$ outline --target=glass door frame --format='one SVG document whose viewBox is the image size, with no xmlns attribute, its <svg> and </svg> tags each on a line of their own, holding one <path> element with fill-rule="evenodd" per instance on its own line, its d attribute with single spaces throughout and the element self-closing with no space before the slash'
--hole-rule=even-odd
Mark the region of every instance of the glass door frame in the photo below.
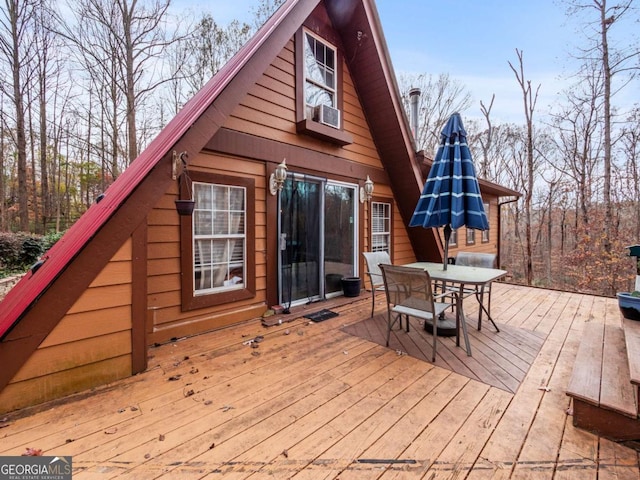
<svg viewBox="0 0 640 480">
<path fill-rule="evenodd" d="M 292 301 L 287 303 L 286 307 L 300 305 L 340 295 L 340 291 L 327 295 L 325 281 L 325 221 L 326 213 L 325 194 L 327 185 L 337 185 L 353 189 L 353 220 L 354 224 L 353 233 L 353 249 L 351 253 L 353 264 L 353 276 L 358 276 L 359 228 L 359 217 L 358 184 L 333 180 L 317 176 L 293 172 L 288 172 L 286 181 L 306 181 L 319 183 L 321 192 L 319 204 L 320 211 L 319 215 L 320 223 L 319 234 L 320 238 L 319 253 L 319 291 L 318 295 Z M 279 193 L 277 202 L 278 208 L 278 216 L 277 221 L 278 229 L 277 233 L 278 297 L 278 302 L 284 306 L 283 287 L 283 276 L 282 239 L 282 195 Z"/>
<path fill-rule="evenodd" d="M 358 277 L 359 273 L 359 265 L 358 261 L 360 233 L 359 214 L 359 185 L 355 183 L 326 179 L 323 191 L 326 192 L 326 186 L 329 185 L 352 189 L 353 207 L 352 213 L 353 217 L 353 248 L 351 254 L 352 273 L 347 276 Z M 342 295 L 342 290 L 330 293 L 324 292 L 324 299 L 331 298 Z M 327 261 L 323 251 L 323 272 L 322 283 L 326 288 L 324 267 Z M 323 221 L 326 214 L 326 205 L 323 212 Z M 323 223 L 323 236 L 327 225 Z M 325 247 L 323 238 L 323 248 Z"/>
</svg>

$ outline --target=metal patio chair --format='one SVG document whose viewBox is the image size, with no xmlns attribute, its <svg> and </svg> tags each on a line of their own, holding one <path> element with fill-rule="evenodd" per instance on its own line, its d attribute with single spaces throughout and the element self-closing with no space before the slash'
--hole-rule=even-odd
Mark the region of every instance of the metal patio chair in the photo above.
<svg viewBox="0 0 640 480">
<path fill-rule="evenodd" d="M 468 252 L 462 251 L 457 253 L 455 260 L 455 265 L 468 266 L 484 268 L 496 268 L 497 255 L 492 253 Z M 476 298 L 480 305 L 478 316 L 478 330 L 481 330 L 482 323 L 483 307 L 486 308 L 486 312 L 490 317 L 491 301 L 491 282 L 487 284 L 464 288 L 464 297 L 475 295 Z M 485 293 L 487 297 L 487 304 L 484 303 Z"/>
<path fill-rule="evenodd" d="M 389 254 L 384 251 L 379 251 L 377 252 L 362 252 L 365 259 L 367 269 L 365 273 L 369 278 L 372 294 L 372 304 L 371 317 L 373 317 L 375 306 L 375 293 L 378 291 L 385 291 L 383 276 L 379 266 L 381 264 L 390 264 L 391 262 Z"/>
<path fill-rule="evenodd" d="M 459 332 L 461 326 L 465 340 L 465 345 L 469 345 L 466 323 L 461 318 L 458 306 L 458 295 L 454 292 L 447 292 L 437 295 L 433 294 L 430 275 L 427 271 L 416 268 L 384 264 L 380 265 L 383 276 L 387 300 L 388 322 L 386 345 L 389 346 L 390 334 L 393 326 L 397 321 L 402 329 L 402 316 L 406 317 L 406 331 L 409 332 L 409 316 L 421 319 L 432 326 L 433 342 L 432 349 L 433 353 L 432 359 L 435 363 L 437 339 L 438 318 L 446 309 L 454 307 L 456 316 L 456 343 L 459 347 Z"/>
</svg>

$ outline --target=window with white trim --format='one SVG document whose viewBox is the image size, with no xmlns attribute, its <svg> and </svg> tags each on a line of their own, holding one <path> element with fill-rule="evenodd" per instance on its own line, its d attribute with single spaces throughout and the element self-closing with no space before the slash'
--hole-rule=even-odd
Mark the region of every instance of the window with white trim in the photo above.
<svg viewBox="0 0 640 480">
<path fill-rule="evenodd" d="M 306 30 L 304 33 L 304 66 L 305 80 L 304 91 L 305 103 L 308 109 L 308 117 L 312 117 L 314 107 L 321 105 L 326 105 L 336 108 L 337 104 L 336 86 L 337 82 L 336 67 L 336 48 L 323 41 Z"/>
<path fill-rule="evenodd" d="M 481 234 L 481 242 L 484 243 L 488 243 L 490 240 L 489 233 L 489 229 L 485 230 L 483 230 Z M 484 209 L 490 226 L 490 204 L 488 203 L 483 203 Z"/>
<path fill-rule="evenodd" d="M 246 187 L 193 182 L 193 193 L 195 201 L 195 207 L 193 215 L 193 281 L 194 295 L 204 295 L 218 292 L 245 288 L 246 274 Z"/>
<path fill-rule="evenodd" d="M 452 229 L 449 240 L 449 246 L 457 246 L 458 244 L 458 229 Z"/>
<path fill-rule="evenodd" d="M 470 228 L 467 228 L 466 231 L 466 243 L 467 245 L 471 245 L 475 244 L 475 230 Z"/>
<path fill-rule="evenodd" d="M 391 255 L 391 203 L 371 201 L 371 251 L 385 251 Z"/>
</svg>

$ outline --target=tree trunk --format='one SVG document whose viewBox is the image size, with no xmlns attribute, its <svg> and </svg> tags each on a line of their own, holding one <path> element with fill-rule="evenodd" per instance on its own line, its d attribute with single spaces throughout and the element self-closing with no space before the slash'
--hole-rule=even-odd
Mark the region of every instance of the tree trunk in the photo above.
<svg viewBox="0 0 640 480">
<path fill-rule="evenodd" d="M 525 153 L 526 157 L 526 191 L 524 197 L 525 239 L 525 272 L 527 285 L 533 285 L 533 272 L 532 211 L 532 204 L 535 172 L 533 130 L 533 116 L 540 86 L 537 87 L 535 97 L 532 91 L 531 82 L 525 79 L 524 71 L 523 54 L 521 50 L 516 49 L 516 53 L 519 61 L 519 68 L 517 69 L 509 62 L 510 67 L 514 73 L 522 91 L 527 133 Z"/>
<path fill-rule="evenodd" d="M 47 82 L 46 67 L 43 67 L 40 74 L 39 110 L 40 122 L 40 170 L 41 188 L 42 210 L 42 223 L 43 233 L 47 232 L 48 223 L 51 213 L 51 197 L 49 183 L 48 161 L 47 152 L 48 148 L 47 141 L 48 137 L 47 132 Z"/>
<path fill-rule="evenodd" d="M 126 62 L 125 60 L 126 90 L 126 98 L 127 110 L 126 114 L 127 124 L 128 148 L 128 165 L 137 157 L 137 138 L 136 115 L 136 93 L 135 88 L 133 51 L 134 47 L 132 37 L 132 17 L 135 1 L 131 7 L 130 11 L 128 2 L 123 1 L 123 24 L 125 36 Z"/>
<path fill-rule="evenodd" d="M 32 199 L 30 203 L 33 214 L 33 227 L 36 233 L 41 233 L 40 228 L 39 202 L 41 197 L 38 193 L 37 182 L 36 158 L 35 145 L 35 132 L 33 126 L 33 109 L 28 109 L 29 138 L 29 143 L 31 163 L 31 192 L 28 188 L 28 196 Z M 28 103 L 30 106 L 33 102 L 31 96 L 31 91 L 29 90 L 27 94 L 28 98 Z"/>
<path fill-rule="evenodd" d="M 610 255 L 611 249 L 611 225 L 613 221 L 613 212 L 611 200 L 611 101 L 611 80 L 612 74 L 609 62 L 609 53 L 607 33 L 609 25 L 613 23 L 614 18 L 606 18 L 606 0 L 602 0 L 600 4 L 601 40 L 602 62 L 604 89 L 603 107 L 604 109 L 604 173 L 603 196 L 605 210 L 604 229 L 604 236 L 603 245 L 606 253 Z"/>
<path fill-rule="evenodd" d="M 5 204 L 6 192 L 4 179 L 5 177 L 5 168 L 4 164 L 5 148 L 5 136 L 4 121 L 0 118 L 0 180 L 0 203 L 0 231 L 7 231 L 6 211 Z M 2 103 L 0 100 L 0 107 Z"/>
<path fill-rule="evenodd" d="M 19 223 L 19 229 L 25 232 L 29 232 L 28 186 L 27 165 L 27 154 L 25 117 L 25 113 L 22 82 L 22 76 L 23 60 L 20 51 L 20 27 L 19 22 L 25 20 L 18 18 L 20 1 L 16 0 L 7 1 L 8 12 L 10 21 L 12 48 L 10 61 L 12 66 L 13 92 L 13 101 L 15 109 L 16 123 L 16 142 L 17 156 Z"/>
</svg>

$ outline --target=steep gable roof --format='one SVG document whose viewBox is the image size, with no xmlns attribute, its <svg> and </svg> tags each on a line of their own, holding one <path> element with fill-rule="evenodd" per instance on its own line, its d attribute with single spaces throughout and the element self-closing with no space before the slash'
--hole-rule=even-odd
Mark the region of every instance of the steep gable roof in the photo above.
<svg viewBox="0 0 640 480">
<path fill-rule="evenodd" d="M 64 236 L 45 256 L 39 269 L 29 272 L 8 294 L 0 306 L 0 364 L 11 358 L 13 367 L 0 372 L 0 389 L 7 383 L 30 354 L 46 337 L 77 298 L 60 294 L 59 284 L 67 284 L 66 290 L 81 294 L 123 243 L 145 219 L 146 215 L 173 180 L 171 172 L 174 152 L 199 152 L 218 130 L 249 89 L 254 84 L 322 0 L 287 0 L 256 34 L 185 106 L 169 123 L 131 165 L 107 190 L 103 199 L 89 208 Z M 384 166 L 390 177 L 398 206 L 405 222 L 409 220 L 420 193 L 422 185 L 419 166 L 415 159 L 413 141 L 400 99 L 386 44 L 373 0 L 325 0 L 324 4 L 334 27 L 341 37 L 346 60 Z M 438 251 L 433 235 L 411 228 L 409 233 L 415 252 Z M 89 256 L 91 262 L 84 262 L 82 271 L 74 267 L 74 260 L 81 256 Z M 122 209 L 129 202 L 136 202 L 136 209 Z M 103 239 L 107 230 L 112 232 L 108 242 Z M 40 305 L 46 297 L 48 306 Z"/>
</svg>

